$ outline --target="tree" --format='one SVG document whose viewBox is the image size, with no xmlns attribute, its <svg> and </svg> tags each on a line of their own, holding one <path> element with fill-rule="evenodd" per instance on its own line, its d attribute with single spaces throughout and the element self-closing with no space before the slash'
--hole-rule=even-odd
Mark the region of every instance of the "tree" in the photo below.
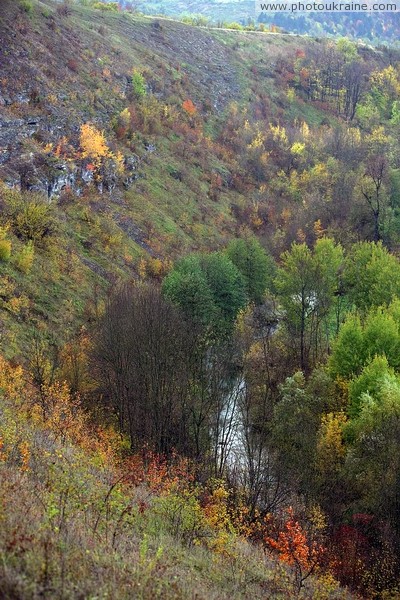
<svg viewBox="0 0 400 600">
<path fill-rule="evenodd" d="M 321 369 L 314 371 L 307 383 L 304 376 L 300 371 L 288 378 L 281 387 L 281 399 L 275 407 L 272 425 L 272 447 L 275 453 L 276 472 L 290 489 L 302 495 L 309 500 L 315 500 L 317 489 L 316 473 L 315 469 L 316 461 L 316 451 L 318 436 L 322 415 L 338 409 L 338 400 L 335 396 L 334 385 L 328 373 Z"/>
<path fill-rule="evenodd" d="M 245 289 L 245 284 L 244 279 L 240 272 L 228 257 L 223 253 L 216 252 L 208 254 L 203 254 L 200 261 L 201 267 L 209 287 L 213 296 L 214 302 L 222 319 L 222 323 L 228 325 L 232 324 L 240 309 L 244 308 L 248 300 Z"/>
<path fill-rule="evenodd" d="M 345 259 L 343 274 L 343 283 L 346 294 L 351 304 L 364 313 L 370 308 L 388 304 L 396 297 L 400 295 L 400 263 L 396 257 L 389 253 L 380 242 L 360 242 L 352 246 Z"/>
<path fill-rule="evenodd" d="M 80 132 L 80 144 L 82 157 L 91 159 L 97 168 L 100 164 L 102 159 L 111 156 L 111 152 L 108 147 L 105 138 L 104 133 L 99 131 L 95 126 L 89 123 L 81 125 Z"/>
<path fill-rule="evenodd" d="M 351 381 L 349 385 L 349 399 L 350 401 L 348 410 L 350 417 L 356 417 L 359 415 L 364 395 L 367 394 L 376 399 L 380 390 L 383 380 L 395 379 L 393 368 L 389 367 L 387 357 L 376 355 L 372 361 L 364 368 L 359 376 Z"/>
<path fill-rule="evenodd" d="M 247 299 L 244 280 L 240 272 L 224 253 L 215 252 L 207 254 L 193 254 L 178 261 L 163 282 L 163 292 L 165 296 L 180 307 L 188 317 L 201 324 L 216 336 L 225 334 L 232 328 L 233 322 L 239 310 L 245 306 Z"/>
<path fill-rule="evenodd" d="M 146 82 L 144 76 L 138 70 L 134 69 L 132 73 L 132 87 L 133 95 L 136 100 L 142 100 L 146 95 Z"/>
<path fill-rule="evenodd" d="M 321 238 L 315 243 L 314 253 L 304 244 L 293 243 L 290 250 L 283 253 L 281 257 L 282 265 L 278 272 L 275 282 L 285 314 L 285 322 L 292 345 L 294 340 L 297 347 L 297 358 L 300 368 L 307 371 L 328 345 L 330 332 L 330 319 L 332 315 L 332 310 L 339 283 L 338 275 L 343 256 L 342 248 L 331 240 L 327 238 Z"/>
<path fill-rule="evenodd" d="M 399 380 L 392 377 L 383 377 L 374 397 L 369 394 L 363 394 L 359 414 L 349 423 L 349 431 L 351 439 L 351 450 L 347 458 L 347 467 L 352 477 L 357 479 L 361 496 L 358 500 L 357 507 L 365 512 L 374 514 L 391 528 L 393 542 L 399 557 L 400 550 L 398 544 L 400 529 L 400 523 L 398 517 L 400 509 L 400 455 L 398 451 L 398 441 L 400 437 L 400 385 Z"/>
<path fill-rule="evenodd" d="M 388 164 L 385 156 L 371 156 L 368 158 L 365 170 L 361 184 L 361 192 L 367 203 L 372 214 L 374 230 L 373 238 L 376 243 L 382 238 L 382 222 L 384 218 L 385 201 L 386 197 L 385 192 L 384 185 L 388 177 Z"/>
<path fill-rule="evenodd" d="M 324 512 L 329 518 L 331 524 L 335 525 L 341 522 L 343 512 L 349 504 L 352 492 L 352 487 L 345 475 L 344 465 L 347 453 L 347 449 L 344 438 L 344 430 L 347 423 L 347 417 L 343 411 L 331 412 L 322 415 L 321 422 L 317 437 L 316 454 L 316 484 L 317 490 L 316 499 Z"/>
<path fill-rule="evenodd" d="M 285 320 L 289 332 L 293 334 L 299 346 L 299 358 L 301 370 L 308 366 L 308 356 L 309 350 L 306 335 L 309 323 L 312 319 L 315 307 L 315 275 L 313 267 L 312 254 L 306 244 L 297 244 L 293 243 L 291 249 L 282 255 L 282 266 L 278 271 L 276 282 L 276 286 L 285 310 Z"/>
<path fill-rule="evenodd" d="M 343 106 L 343 113 L 347 120 L 351 121 L 354 119 L 358 105 L 365 91 L 367 75 L 364 65 L 357 61 L 353 61 L 345 67 L 343 77 L 344 90 L 345 90 Z"/>
<path fill-rule="evenodd" d="M 164 299 L 155 287 L 140 285 L 136 286 L 126 285 L 110 298 L 98 332 L 94 353 L 95 365 L 107 397 L 117 413 L 121 430 L 128 432 L 133 449 L 146 442 L 158 452 L 168 453 L 174 449 L 191 454 L 186 401 L 189 382 L 189 366 L 196 338 L 179 310 Z"/>
<path fill-rule="evenodd" d="M 400 91 L 400 73 L 398 69 L 396 70 L 394 66 L 390 65 L 381 71 L 374 71 L 371 76 L 371 95 L 375 105 L 379 110 L 381 119 L 389 119 L 393 108 L 393 104 L 397 101 Z"/>
<path fill-rule="evenodd" d="M 297 593 L 299 593 L 306 579 L 314 572 L 322 558 L 324 551 L 323 546 L 310 538 L 299 522 L 295 519 L 292 507 L 287 510 L 288 517 L 276 540 L 270 537 L 265 537 L 263 542 L 278 552 L 280 560 L 294 567 L 295 587 Z"/>
<path fill-rule="evenodd" d="M 275 469 L 274 455 L 272 451 L 271 434 L 274 409 L 279 397 L 279 385 L 289 373 L 285 365 L 279 338 L 276 334 L 277 320 L 272 307 L 265 304 L 255 307 L 250 306 L 238 316 L 235 333 L 242 356 L 243 368 L 242 393 L 239 400 L 241 453 L 230 473 L 233 482 L 244 491 L 246 505 L 252 518 L 259 511 L 264 514 L 274 511 L 287 500 L 288 490 L 282 481 L 281 473 Z"/>
<path fill-rule="evenodd" d="M 334 343 L 332 353 L 329 362 L 332 375 L 338 377 L 349 379 L 351 376 L 359 373 L 366 359 L 365 352 L 363 334 L 363 330 L 360 319 L 358 315 L 350 314 L 346 319 L 340 328 L 338 336 Z"/>
<path fill-rule="evenodd" d="M 387 308 L 373 309 L 367 314 L 363 323 L 357 315 L 351 314 L 341 326 L 338 337 L 334 344 L 330 361 L 330 368 L 333 375 L 349 380 L 353 377 L 359 375 L 364 367 L 370 363 L 376 356 L 384 356 L 390 366 L 399 371 L 400 361 L 399 355 L 400 341 L 399 329 L 400 325 L 398 300 Z"/>
<path fill-rule="evenodd" d="M 162 290 L 164 296 L 173 303 L 181 308 L 186 317 L 191 319 L 196 323 L 205 327 L 209 326 L 217 319 L 217 310 L 214 301 L 213 296 L 201 267 L 199 256 L 194 254 L 183 258 L 176 262 L 173 268 L 163 281 Z"/>
<path fill-rule="evenodd" d="M 233 240 L 228 246 L 226 252 L 228 257 L 244 277 L 246 285 L 246 291 L 249 299 L 259 305 L 263 300 L 267 287 L 272 285 L 275 268 L 274 262 L 254 236 L 248 235 L 245 238 Z"/>
</svg>

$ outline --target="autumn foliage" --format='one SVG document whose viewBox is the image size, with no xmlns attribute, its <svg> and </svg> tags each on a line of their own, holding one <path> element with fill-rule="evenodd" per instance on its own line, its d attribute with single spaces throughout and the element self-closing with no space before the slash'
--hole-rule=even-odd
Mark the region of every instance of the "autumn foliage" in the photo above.
<svg viewBox="0 0 400 600">
<path fill-rule="evenodd" d="M 197 109 L 192 100 L 191 99 L 187 99 L 182 103 L 182 107 L 186 113 L 190 116 L 194 116 L 196 114 L 197 110 Z"/>
<path fill-rule="evenodd" d="M 89 158 L 97 162 L 104 157 L 109 157 L 111 153 L 106 143 L 104 134 L 98 130 L 95 126 L 89 123 L 81 124 L 80 135 L 81 154 L 83 158 Z"/>
<path fill-rule="evenodd" d="M 91 123 L 86 123 L 81 125 L 80 132 L 80 155 L 82 159 L 86 160 L 86 169 L 94 173 L 95 179 L 100 180 L 102 177 L 101 168 L 106 166 L 107 161 L 112 161 L 115 167 L 116 173 L 122 174 L 124 167 L 124 159 L 121 152 L 113 153 L 108 147 L 104 133 L 100 131 Z"/>
<path fill-rule="evenodd" d="M 282 529 L 278 533 L 277 538 L 269 537 L 267 534 L 264 538 L 264 544 L 268 547 L 277 552 L 280 560 L 293 567 L 295 576 L 295 584 L 298 590 L 300 590 L 305 580 L 314 572 L 321 561 L 325 551 L 323 546 L 310 538 L 295 517 L 293 508 L 289 507 L 287 511 L 287 517 Z"/>
</svg>

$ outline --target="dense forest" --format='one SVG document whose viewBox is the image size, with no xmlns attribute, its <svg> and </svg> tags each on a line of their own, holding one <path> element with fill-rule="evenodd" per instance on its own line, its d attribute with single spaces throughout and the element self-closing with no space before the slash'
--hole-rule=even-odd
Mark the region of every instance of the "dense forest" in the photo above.
<svg viewBox="0 0 400 600">
<path fill-rule="evenodd" d="M 189 23 L 138 15 L 111 4 L 45 0 L 4 1 L 1 8 L 0 41 L 0 596 L 10 600 L 90 598 L 399 598 L 400 586 L 400 54 L 392 48 L 372 49 L 345 39 L 315 40 L 264 31 L 205 29 Z"/>
</svg>

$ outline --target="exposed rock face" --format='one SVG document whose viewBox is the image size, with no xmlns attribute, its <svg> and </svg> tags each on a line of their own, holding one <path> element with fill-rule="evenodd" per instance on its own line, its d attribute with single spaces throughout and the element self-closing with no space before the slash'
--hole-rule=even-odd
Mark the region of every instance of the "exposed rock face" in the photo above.
<svg viewBox="0 0 400 600">
<path fill-rule="evenodd" d="M 13 153 L 15 153 L 23 139 L 32 136 L 38 129 L 40 125 L 40 117 L 34 116 L 23 118 L 14 118 L 3 115 L 0 109 L 0 165 L 5 164 L 12 158 Z"/>
<path fill-rule="evenodd" d="M 28 116 L 24 118 L 13 118 L 4 114 L 0 107 L 0 161 L 1 177 L 9 187 L 16 187 L 43 193 L 50 199 L 57 198 L 67 188 L 72 189 L 75 193 L 80 194 L 82 188 L 95 182 L 93 171 L 79 161 L 67 161 L 56 157 L 52 154 L 43 153 L 39 155 L 24 150 L 24 142 L 36 134 L 57 139 L 59 132 L 41 117 L 35 116 Z M 140 160 L 137 155 L 126 157 L 124 163 L 125 173 L 122 179 L 117 173 L 116 164 L 110 161 L 101 168 L 100 177 L 95 181 L 99 191 L 111 193 L 116 187 L 120 179 L 125 188 L 129 188 L 137 178 L 137 170 Z M 154 152 L 155 148 L 151 146 L 145 152 Z"/>
<path fill-rule="evenodd" d="M 1 171 L 1 177 L 7 186 L 25 190 L 39 192 L 47 196 L 50 200 L 59 197 L 64 190 L 71 189 L 78 197 L 85 186 L 95 184 L 100 193 L 112 193 L 121 182 L 125 189 L 130 188 L 139 176 L 137 171 L 141 161 L 137 156 L 126 157 L 124 164 L 124 172 L 122 176 L 118 174 L 116 165 L 112 160 L 102 166 L 96 176 L 89 165 L 80 164 L 79 159 L 75 162 L 57 159 L 52 155 L 41 155 L 35 157 L 32 153 L 20 154 L 6 147 L 0 147 L 0 165 L 6 166 Z"/>
<path fill-rule="evenodd" d="M 76 176 L 74 172 L 69 170 L 66 165 L 60 165 L 59 169 L 59 175 L 54 177 L 48 184 L 47 189 L 47 193 L 49 198 L 58 197 L 65 188 L 69 188 L 74 189 L 76 182 Z"/>
<path fill-rule="evenodd" d="M 36 179 L 32 181 L 28 181 L 25 186 L 29 190 L 41 192 L 50 199 L 59 197 L 62 191 L 70 187 L 72 190 L 77 191 L 76 187 L 77 177 L 75 171 L 62 164 L 54 170 L 54 174 L 48 176 L 44 173 L 38 173 Z"/>
<path fill-rule="evenodd" d="M 125 158 L 124 164 L 125 174 L 125 178 L 123 182 L 124 189 L 129 189 L 136 180 L 137 180 L 138 176 L 137 170 L 140 160 L 138 156 L 135 155 Z"/>
</svg>

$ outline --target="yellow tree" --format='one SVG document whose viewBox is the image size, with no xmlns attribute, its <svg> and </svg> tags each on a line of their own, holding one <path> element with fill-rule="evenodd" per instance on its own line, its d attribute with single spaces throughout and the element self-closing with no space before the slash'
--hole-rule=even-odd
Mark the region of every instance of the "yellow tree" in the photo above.
<svg viewBox="0 0 400 600">
<path fill-rule="evenodd" d="M 100 131 L 93 125 L 89 123 L 86 123 L 80 126 L 80 140 L 81 156 L 84 158 L 89 158 L 92 160 L 95 167 L 99 166 L 103 158 L 111 157 L 112 154 L 107 145 L 104 133 Z"/>
<path fill-rule="evenodd" d="M 341 517 L 351 494 L 353 491 L 350 486 L 343 468 L 345 463 L 347 452 L 344 437 L 344 432 L 347 422 L 347 417 L 343 412 L 327 413 L 326 415 L 322 415 L 320 429 L 317 437 L 315 466 L 319 492 L 319 502 L 323 511 L 329 516 L 330 522 L 334 524 L 340 522 Z"/>
<path fill-rule="evenodd" d="M 108 148 L 104 133 L 100 131 L 91 123 L 84 123 L 80 129 L 80 140 L 81 158 L 88 158 L 91 162 L 91 164 L 87 165 L 87 168 L 95 172 L 95 179 L 101 179 L 100 169 L 105 166 L 106 159 L 113 161 L 113 170 L 115 169 L 118 174 L 124 173 L 124 158 L 122 152 L 116 152 L 115 154 Z"/>
</svg>

